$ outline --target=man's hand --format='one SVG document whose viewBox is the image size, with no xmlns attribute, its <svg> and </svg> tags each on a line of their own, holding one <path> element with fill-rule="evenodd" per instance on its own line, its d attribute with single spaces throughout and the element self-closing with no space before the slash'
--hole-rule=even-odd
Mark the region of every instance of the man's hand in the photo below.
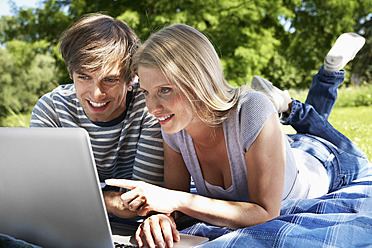
<svg viewBox="0 0 372 248">
<path fill-rule="evenodd" d="M 110 191 L 103 191 L 103 194 L 106 207 L 108 213 L 111 213 L 121 218 L 129 218 L 136 217 L 137 213 L 126 208 L 124 206 L 123 202 L 121 198 L 122 192 Z"/>
<path fill-rule="evenodd" d="M 152 248 L 159 247 L 166 247 L 170 248 L 173 247 L 174 240 L 176 242 L 180 241 L 180 236 L 178 230 L 176 229 L 176 225 L 174 219 L 169 215 L 161 214 L 157 214 L 149 217 L 139 226 L 135 234 L 136 240 L 139 246 L 142 247 L 147 243 L 148 247 Z"/>
</svg>

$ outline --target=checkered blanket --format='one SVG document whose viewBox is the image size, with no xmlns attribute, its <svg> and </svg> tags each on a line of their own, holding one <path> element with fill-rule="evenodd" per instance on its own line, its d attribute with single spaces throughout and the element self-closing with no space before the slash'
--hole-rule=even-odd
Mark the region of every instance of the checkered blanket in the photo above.
<svg viewBox="0 0 372 248">
<path fill-rule="evenodd" d="M 184 233 L 208 237 L 210 241 L 203 243 L 197 247 L 288 247 L 372 247 L 372 163 L 366 171 L 364 176 L 348 185 L 316 199 L 296 199 L 283 201 L 280 216 L 268 222 L 259 225 L 241 229 L 235 229 L 223 228 L 209 225 L 205 223 L 198 223 L 182 231 Z"/>
</svg>

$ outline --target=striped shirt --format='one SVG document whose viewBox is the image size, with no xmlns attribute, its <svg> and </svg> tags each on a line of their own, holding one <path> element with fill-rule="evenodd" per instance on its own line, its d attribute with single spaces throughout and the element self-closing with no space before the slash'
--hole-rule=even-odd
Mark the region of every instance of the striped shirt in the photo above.
<svg viewBox="0 0 372 248">
<path fill-rule="evenodd" d="M 138 84 L 133 85 L 133 91 L 127 93 L 127 107 L 125 112 L 119 118 L 107 123 L 98 123 L 90 121 L 86 115 L 76 95 L 74 84 L 62 85 L 41 97 L 37 103 L 32 113 L 31 120 L 31 127 L 77 127 L 84 128 L 89 134 L 100 181 L 110 178 L 120 178 L 142 180 L 151 183 L 159 185 L 163 184 L 163 149 L 160 125 L 154 116 L 149 113 L 145 103 L 144 96 L 140 90 Z"/>
</svg>

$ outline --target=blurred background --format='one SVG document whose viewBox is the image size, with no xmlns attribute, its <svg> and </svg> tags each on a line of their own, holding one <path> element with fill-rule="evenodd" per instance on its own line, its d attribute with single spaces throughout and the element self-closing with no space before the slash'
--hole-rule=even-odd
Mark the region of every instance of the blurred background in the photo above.
<svg viewBox="0 0 372 248">
<path fill-rule="evenodd" d="M 28 126 L 31 112 L 38 98 L 60 84 L 71 83 L 64 63 L 58 51 L 58 43 L 61 32 L 86 13 L 99 12 L 108 14 L 129 24 L 143 41 L 152 33 L 169 24 L 176 23 L 183 23 L 193 26 L 205 34 L 213 43 L 221 59 L 228 82 L 236 86 L 248 83 L 254 75 L 263 76 L 282 89 L 290 89 L 292 96 L 304 100 L 313 76 L 321 65 L 325 56 L 339 35 L 346 32 L 354 32 L 366 37 L 366 43 L 355 59 L 345 67 L 347 74 L 336 107 L 337 111 L 331 117 L 331 121 L 356 142 L 368 153 L 372 154 L 370 147 L 372 126 L 372 96 L 372 0 L 198 0 L 35 0 L 25 1 L 0 0 L 2 9 L 0 20 L 0 126 Z"/>
</svg>

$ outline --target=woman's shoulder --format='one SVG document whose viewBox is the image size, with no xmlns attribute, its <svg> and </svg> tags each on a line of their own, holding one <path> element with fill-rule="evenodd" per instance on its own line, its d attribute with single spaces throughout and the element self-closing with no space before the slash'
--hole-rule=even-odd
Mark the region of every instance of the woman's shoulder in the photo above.
<svg viewBox="0 0 372 248">
<path fill-rule="evenodd" d="M 259 133 L 269 117 L 275 112 L 274 106 L 268 97 L 262 93 L 254 91 L 250 91 L 240 96 L 236 109 L 230 115 L 225 126 L 229 135 L 234 136 L 240 137 L 244 148 L 248 149 Z"/>
<path fill-rule="evenodd" d="M 243 94 L 239 97 L 238 106 L 256 104 L 266 104 L 269 102 L 271 102 L 269 98 L 264 94 L 261 92 L 255 91 L 251 90 L 253 91 L 249 91 Z"/>
<path fill-rule="evenodd" d="M 275 109 L 273 104 L 269 98 L 264 94 L 260 92 L 254 91 L 250 91 L 241 95 L 238 102 L 236 111 L 241 115 L 246 115 L 250 116 L 271 114 L 271 113 L 275 112 Z"/>
<path fill-rule="evenodd" d="M 170 148 L 177 152 L 181 152 L 181 148 L 185 148 L 188 142 L 185 141 L 189 138 L 189 136 L 185 130 L 182 130 L 176 133 L 172 134 L 166 134 L 162 129 L 162 136 L 164 140 Z"/>
</svg>

